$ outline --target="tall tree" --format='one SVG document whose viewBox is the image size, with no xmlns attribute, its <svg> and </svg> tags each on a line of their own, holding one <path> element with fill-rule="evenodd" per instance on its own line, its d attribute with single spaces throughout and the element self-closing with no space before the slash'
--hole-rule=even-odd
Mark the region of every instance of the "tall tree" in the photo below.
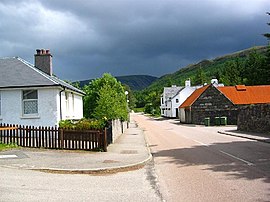
<svg viewBox="0 0 270 202">
<path fill-rule="evenodd" d="M 86 96 L 84 98 L 84 116 L 87 118 L 94 118 L 98 119 L 106 117 L 108 120 L 117 119 L 127 120 L 128 114 L 126 97 L 124 89 L 120 82 L 117 81 L 114 77 L 107 73 L 105 73 L 102 78 L 97 79 L 92 81 L 84 87 L 84 91 L 86 92 Z"/>
<path fill-rule="evenodd" d="M 201 66 L 197 71 L 195 75 L 194 81 L 194 85 L 203 85 L 206 81 L 207 83 L 207 78 L 205 73 L 202 69 Z"/>
<path fill-rule="evenodd" d="M 221 76 L 220 81 L 224 84 L 230 86 L 239 85 L 237 84 L 242 84 L 241 72 L 242 68 L 241 65 L 238 60 L 234 61 L 230 61 L 225 63 L 225 67 Z"/>
<path fill-rule="evenodd" d="M 266 72 L 269 70 L 267 70 L 265 57 L 260 54 L 259 54 L 254 50 L 248 57 L 248 58 L 245 64 L 244 77 L 244 83 L 248 85 L 254 85 L 267 84 L 267 81 L 270 79 L 266 77 L 270 74 Z"/>
</svg>

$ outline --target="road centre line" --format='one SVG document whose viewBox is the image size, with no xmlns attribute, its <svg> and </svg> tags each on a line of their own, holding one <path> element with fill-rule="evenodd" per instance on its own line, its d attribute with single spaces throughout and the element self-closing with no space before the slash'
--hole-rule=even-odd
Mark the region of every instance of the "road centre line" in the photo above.
<svg viewBox="0 0 270 202">
<path fill-rule="evenodd" d="M 226 155 L 231 157 L 232 158 L 236 159 L 247 164 L 249 166 L 253 166 L 254 164 L 250 162 L 245 160 L 233 155 L 221 150 L 217 150 L 220 152 Z M 207 144 L 206 144 L 202 142 L 189 138 L 184 135 L 181 135 L 184 137 L 200 144 L 201 145 L 208 147 L 211 145 Z"/>
<path fill-rule="evenodd" d="M 192 139 L 193 141 L 198 143 L 204 146 L 210 147 L 209 146 L 209 145 L 199 141 Z"/>
<path fill-rule="evenodd" d="M 250 166 L 253 166 L 254 164 L 250 162 L 245 160 L 233 155 L 228 153 L 221 150 L 219 150 L 220 152 L 233 158 L 243 162 Z"/>
</svg>

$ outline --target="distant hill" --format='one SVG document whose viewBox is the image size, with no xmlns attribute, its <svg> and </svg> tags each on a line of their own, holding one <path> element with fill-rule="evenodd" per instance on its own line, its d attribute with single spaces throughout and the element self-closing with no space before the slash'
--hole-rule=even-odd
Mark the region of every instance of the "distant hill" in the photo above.
<svg viewBox="0 0 270 202">
<path fill-rule="evenodd" d="M 198 69 L 201 68 L 205 73 L 208 78 L 214 76 L 217 72 L 222 70 L 227 62 L 231 61 L 235 61 L 237 60 L 241 62 L 244 62 L 252 51 L 256 50 L 257 53 L 260 53 L 265 54 L 267 50 L 267 46 L 257 46 L 230 54 L 224 55 L 211 60 L 203 60 L 195 64 L 191 64 L 185 67 L 181 68 L 177 71 L 171 74 L 168 74 L 161 77 L 154 82 L 145 90 L 150 91 L 154 90 L 158 91 L 163 89 L 163 87 L 172 85 L 172 84 L 180 86 L 183 85 L 186 79 L 190 78 L 192 82 Z"/>
<path fill-rule="evenodd" d="M 127 76 L 122 76 L 114 77 L 123 84 L 125 84 L 129 86 L 132 90 L 142 90 L 146 88 L 151 84 L 158 79 L 157 77 L 146 75 L 131 75 Z M 80 86 L 82 87 L 85 85 L 89 84 L 89 82 L 93 79 L 89 79 L 89 80 L 78 81 Z"/>
</svg>

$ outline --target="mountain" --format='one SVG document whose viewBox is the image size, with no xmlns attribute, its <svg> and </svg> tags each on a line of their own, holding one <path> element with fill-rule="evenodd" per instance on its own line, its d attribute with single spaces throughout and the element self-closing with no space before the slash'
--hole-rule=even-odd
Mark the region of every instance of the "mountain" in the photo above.
<svg viewBox="0 0 270 202">
<path fill-rule="evenodd" d="M 215 78 L 226 66 L 227 63 L 231 61 L 237 61 L 241 63 L 244 63 L 249 55 L 253 52 L 255 51 L 260 54 L 264 55 L 267 51 L 267 47 L 265 46 L 257 46 L 251 48 L 240 51 L 215 58 L 216 59 L 208 60 L 206 59 L 199 62 L 195 64 L 191 64 L 185 67 L 181 68 L 177 71 L 171 74 L 167 74 L 161 77 L 155 81 L 148 87 L 145 89 L 148 91 L 159 91 L 163 89 L 163 87 L 167 86 L 171 86 L 172 84 L 180 86 L 184 85 L 185 80 L 190 78 L 192 83 L 194 81 L 197 71 L 201 68 L 204 73 L 209 80 L 214 76 Z"/>
<path fill-rule="evenodd" d="M 131 75 L 127 76 L 122 76 L 114 77 L 123 84 L 125 84 L 129 86 L 132 90 L 142 90 L 149 86 L 151 84 L 158 79 L 157 77 L 146 75 Z M 78 81 L 80 86 L 81 87 L 83 87 L 85 85 L 89 84 L 89 82 L 93 79 L 89 79 L 89 80 Z"/>
</svg>

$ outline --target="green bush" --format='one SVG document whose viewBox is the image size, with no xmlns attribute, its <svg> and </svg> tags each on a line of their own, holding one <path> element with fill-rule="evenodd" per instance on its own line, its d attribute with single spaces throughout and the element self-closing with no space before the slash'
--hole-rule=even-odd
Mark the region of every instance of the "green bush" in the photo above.
<svg viewBox="0 0 270 202">
<path fill-rule="evenodd" d="M 78 121 L 67 120 L 63 120 L 59 122 L 59 126 L 60 128 L 71 129 L 87 130 L 94 129 L 101 129 L 105 128 L 107 124 L 107 120 L 105 119 L 99 120 L 87 119 L 83 118 Z"/>
</svg>

